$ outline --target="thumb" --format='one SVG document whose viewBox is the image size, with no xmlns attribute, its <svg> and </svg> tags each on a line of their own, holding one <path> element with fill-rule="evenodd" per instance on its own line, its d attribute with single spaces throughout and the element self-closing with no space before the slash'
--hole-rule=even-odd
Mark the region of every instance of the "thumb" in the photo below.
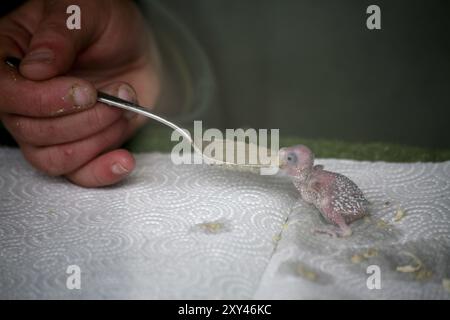
<svg viewBox="0 0 450 320">
<path fill-rule="evenodd" d="M 92 19 L 90 20 L 87 14 L 93 9 L 89 8 L 89 2 L 79 1 L 80 15 L 81 20 L 81 12 L 85 13 L 81 22 L 81 29 L 70 30 L 65 23 L 71 14 L 66 12 L 72 1 L 59 0 L 46 2 L 42 19 L 32 36 L 30 43 L 25 56 L 20 66 L 20 71 L 23 76 L 32 80 L 45 80 L 61 74 L 65 74 L 72 66 L 79 52 L 89 46 L 95 39 L 96 31 L 99 27 Z"/>
</svg>

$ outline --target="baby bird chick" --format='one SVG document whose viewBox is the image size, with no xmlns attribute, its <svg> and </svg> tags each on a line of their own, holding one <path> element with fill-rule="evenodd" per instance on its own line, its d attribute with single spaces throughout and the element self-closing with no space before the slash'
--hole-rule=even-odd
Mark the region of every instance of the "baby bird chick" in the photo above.
<svg viewBox="0 0 450 320">
<path fill-rule="evenodd" d="M 314 155 L 310 149 L 303 145 L 297 145 L 292 147 L 280 149 L 279 153 L 280 163 L 280 168 L 290 176 L 295 186 L 299 191 L 303 200 L 315 206 L 321 213 L 325 220 L 338 226 L 339 230 L 325 229 L 314 230 L 317 232 L 326 233 L 332 236 L 348 237 L 352 234 L 352 230 L 348 225 L 352 222 L 364 216 L 367 212 L 369 203 L 364 196 L 362 192 L 355 183 L 345 176 L 338 173 L 323 170 L 323 166 L 319 165 L 314 166 Z"/>
</svg>

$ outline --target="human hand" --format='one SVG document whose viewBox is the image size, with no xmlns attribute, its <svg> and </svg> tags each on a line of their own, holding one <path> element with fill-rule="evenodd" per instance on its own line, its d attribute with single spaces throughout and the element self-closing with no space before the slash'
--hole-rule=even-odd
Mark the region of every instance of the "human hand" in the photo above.
<svg viewBox="0 0 450 320">
<path fill-rule="evenodd" d="M 154 105 L 159 93 L 158 60 L 151 42 L 151 35 L 141 15 L 132 1 L 124 0 L 111 1 L 67 0 L 52 1 L 48 0 L 31 0 L 0 20 L 0 58 L 2 62 L 8 56 L 22 59 L 18 72 L 0 61 L 0 117 L 5 126 L 18 143 L 25 157 L 34 167 L 51 175 L 62 175 L 78 185 L 89 187 L 109 185 L 121 181 L 134 167 L 134 159 L 128 151 L 118 148 L 146 120 L 140 116 L 131 117 L 119 109 L 96 103 L 96 89 L 132 101 L 138 100 L 144 105 Z M 76 3 L 81 9 L 81 30 L 69 30 L 66 26 L 66 7 Z"/>
</svg>

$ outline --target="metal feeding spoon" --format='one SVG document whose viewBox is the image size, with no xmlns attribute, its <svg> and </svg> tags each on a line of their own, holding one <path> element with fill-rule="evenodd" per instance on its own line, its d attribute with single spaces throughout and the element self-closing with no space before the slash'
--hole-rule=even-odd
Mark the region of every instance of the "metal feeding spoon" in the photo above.
<svg viewBox="0 0 450 320">
<path fill-rule="evenodd" d="M 202 146 L 198 146 L 194 141 L 189 133 L 170 121 L 155 114 L 150 112 L 145 108 L 139 105 L 105 93 L 97 90 L 97 101 L 108 105 L 120 108 L 137 113 L 157 121 L 171 128 L 176 131 L 191 144 L 195 151 L 201 155 L 205 159 L 209 160 L 212 164 L 221 165 L 254 168 L 268 167 L 268 165 L 255 164 L 240 164 L 232 162 L 229 162 L 212 158 L 206 155 L 202 151 Z M 13 57 L 7 57 L 4 63 L 18 70 L 21 60 L 20 59 Z M 213 142 L 219 143 L 223 142 L 227 143 L 227 140 L 222 140 Z"/>
</svg>

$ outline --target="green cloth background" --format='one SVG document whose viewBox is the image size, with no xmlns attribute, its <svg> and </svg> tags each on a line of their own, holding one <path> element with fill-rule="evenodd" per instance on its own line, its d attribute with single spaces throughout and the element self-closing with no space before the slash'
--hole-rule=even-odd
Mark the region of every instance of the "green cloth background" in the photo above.
<svg viewBox="0 0 450 320">
<path fill-rule="evenodd" d="M 259 128 L 279 128 L 282 135 L 363 143 L 381 142 L 416 146 L 450 148 L 449 120 L 450 116 L 450 1 L 400 0 L 393 1 L 331 0 L 244 0 L 167 0 L 161 1 L 141 0 L 159 3 L 170 11 L 197 40 L 209 59 L 216 82 L 217 103 L 202 120 L 211 119 L 211 127 L 228 128 L 246 127 Z M 370 31 L 366 27 L 366 9 L 372 3 L 381 7 L 381 30 Z"/>
</svg>

